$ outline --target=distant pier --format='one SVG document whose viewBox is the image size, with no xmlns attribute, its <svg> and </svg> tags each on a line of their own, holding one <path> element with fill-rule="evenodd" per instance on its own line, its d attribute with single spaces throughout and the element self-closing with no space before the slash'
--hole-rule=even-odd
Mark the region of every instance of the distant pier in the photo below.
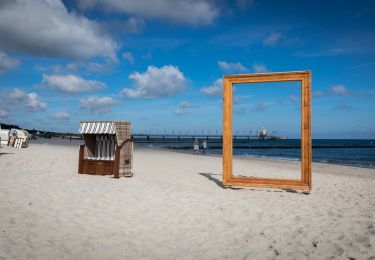
<svg viewBox="0 0 375 260">
<path fill-rule="evenodd" d="M 158 142 L 156 143 L 165 142 L 165 143 L 172 142 L 191 142 L 195 140 L 202 141 L 204 140 L 209 141 L 222 141 L 222 135 L 212 134 L 173 134 L 132 134 L 133 140 L 138 143 L 143 143 L 141 142 L 147 143 Z M 233 141 L 240 140 L 238 141 L 249 140 L 260 140 L 258 139 L 267 140 L 276 140 L 287 139 L 281 137 L 272 135 L 268 136 L 250 135 L 233 135 Z"/>
</svg>

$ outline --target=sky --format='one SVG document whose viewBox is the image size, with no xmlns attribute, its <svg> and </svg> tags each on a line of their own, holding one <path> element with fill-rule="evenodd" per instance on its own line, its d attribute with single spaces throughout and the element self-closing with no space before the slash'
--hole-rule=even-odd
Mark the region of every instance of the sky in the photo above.
<svg viewBox="0 0 375 260">
<path fill-rule="evenodd" d="M 312 126 L 313 138 L 375 138 L 375 16 L 375 1 L 294 1 L 240 0 L 234 1 L 216 0 L 136 0 L 69 0 L 65 1 L 55 0 L 2 0 L 0 4 L 0 122 L 17 124 L 22 127 L 56 131 L 77 132 L 80 120 L 123 120 L 132 122 L 133 132 L 170 133 L 222 133 L 222 77 L 227 74 L 259 73 L 310 70 L 312 74 Z M 277 134 L 291 138 L 300 136 L 300 86 L 298 82 L 289 83 L 246 84 L 234 86 L 233 133 L 253 133 L 264 127 Z"/>
</svg>

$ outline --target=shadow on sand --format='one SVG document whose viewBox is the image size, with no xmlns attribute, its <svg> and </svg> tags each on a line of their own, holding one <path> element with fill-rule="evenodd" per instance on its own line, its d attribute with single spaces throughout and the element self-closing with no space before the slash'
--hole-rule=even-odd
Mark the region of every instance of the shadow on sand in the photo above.
<svg viewBox="0 0 375 260">
<path fill-rule="evenodd" d="M 3 155 L 10 154 L 14 154 L 12 153 L 7 153 L 5 152 L 1 153 L 0 151 L 0 156 Z"/>
<path fill-rule="evenodd" d="M 243 188 L 228 187 L 225 187 L 222 182 L 222 181 L 219 180 L 211 176 L 220 176 L 219 174 L 205 173 L 197 173 L 200 175 L 205 177 L 209 180 L 214 182 L 216 185 L 224 189 L 228 189 L 239 190 Z"/>
</svg>

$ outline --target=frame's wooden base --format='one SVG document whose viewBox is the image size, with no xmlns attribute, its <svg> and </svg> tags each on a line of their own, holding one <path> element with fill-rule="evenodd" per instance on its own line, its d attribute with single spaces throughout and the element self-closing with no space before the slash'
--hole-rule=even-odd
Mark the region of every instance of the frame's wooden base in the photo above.
<svg viewBox="0 0 375 260">
<path fill-rule="evenodd" d="M 261 178 L 246 178 L 234 177 L 224 183 L 223 181 L 224 188 L 225 187 L 239 186 L 246 187 L 271 188 L 275 188 L 293 190 L 310 191 L 310 187 L 305 183 L 299 180 L 294 180 L 282 179 L 281 182 L 277 179 Z"/>
<path fill-rule="evenodd" d="M 231 75 L 224 76 L 223 81 L 223 186 L 244 186 L 251 187 L 274 188 L 300 190 L 307 191 L 311 190 L 312 185 L 311 168 L 312 153 L 311 132 L 311 76 L 310 71 L 301 71 L 297 72 L 267 73 L 253 74 Z M 259 83 L 262 82 L 288 82 L 290 81 L 300 81 L 301 83 L 301 146 L 301 176 L 300 180 L 282 179 L 243 177 L 234 177 L 232 171 L 232 155 L 233 151 L 232 132 L 232 102 L 233 84 Z"/>
</svg>

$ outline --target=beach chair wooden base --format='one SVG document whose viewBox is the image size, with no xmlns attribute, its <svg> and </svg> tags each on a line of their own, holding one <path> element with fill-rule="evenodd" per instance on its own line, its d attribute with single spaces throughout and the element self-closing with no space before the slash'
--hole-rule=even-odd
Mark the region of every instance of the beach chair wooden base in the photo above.
<svg viewBox="0 0 375 260">
<path fill-rule="evenodd" d="M 134 174 L 130 171 L 124 172 L 120 174 L 120 162 L 121 158 L 120 153 L 122 146 L 129 142 L 133 142 L 132 139 L 126 139 L 124 143 L 116 148 L 115 156 L 114 160 L 104 160 L 88 159 L 84 157 L 85 145 L 80 145 L 79 156 L 78 174 L 103 175 L 113 175 L 115 178 L 119 178 L 121 174 L 121 176 L 126 177 L 130 177 Z M 131 160 L 126 160 L 121 164 L 124 164 L 130 168 Z"/>
<path fill-rule="evenodd" d="M 79 168 L 78 173 L 80 174 L 101 175 L 114 175 L 115 173 L 114 171 L 115 161 L 101 160 L 94 160 L 82 159 L 80 158 L 79 164 Z M 81 150 L 84 150 L 84 146 L 81 146 L 80 151 L 81 154 Z"/>
</svg>

